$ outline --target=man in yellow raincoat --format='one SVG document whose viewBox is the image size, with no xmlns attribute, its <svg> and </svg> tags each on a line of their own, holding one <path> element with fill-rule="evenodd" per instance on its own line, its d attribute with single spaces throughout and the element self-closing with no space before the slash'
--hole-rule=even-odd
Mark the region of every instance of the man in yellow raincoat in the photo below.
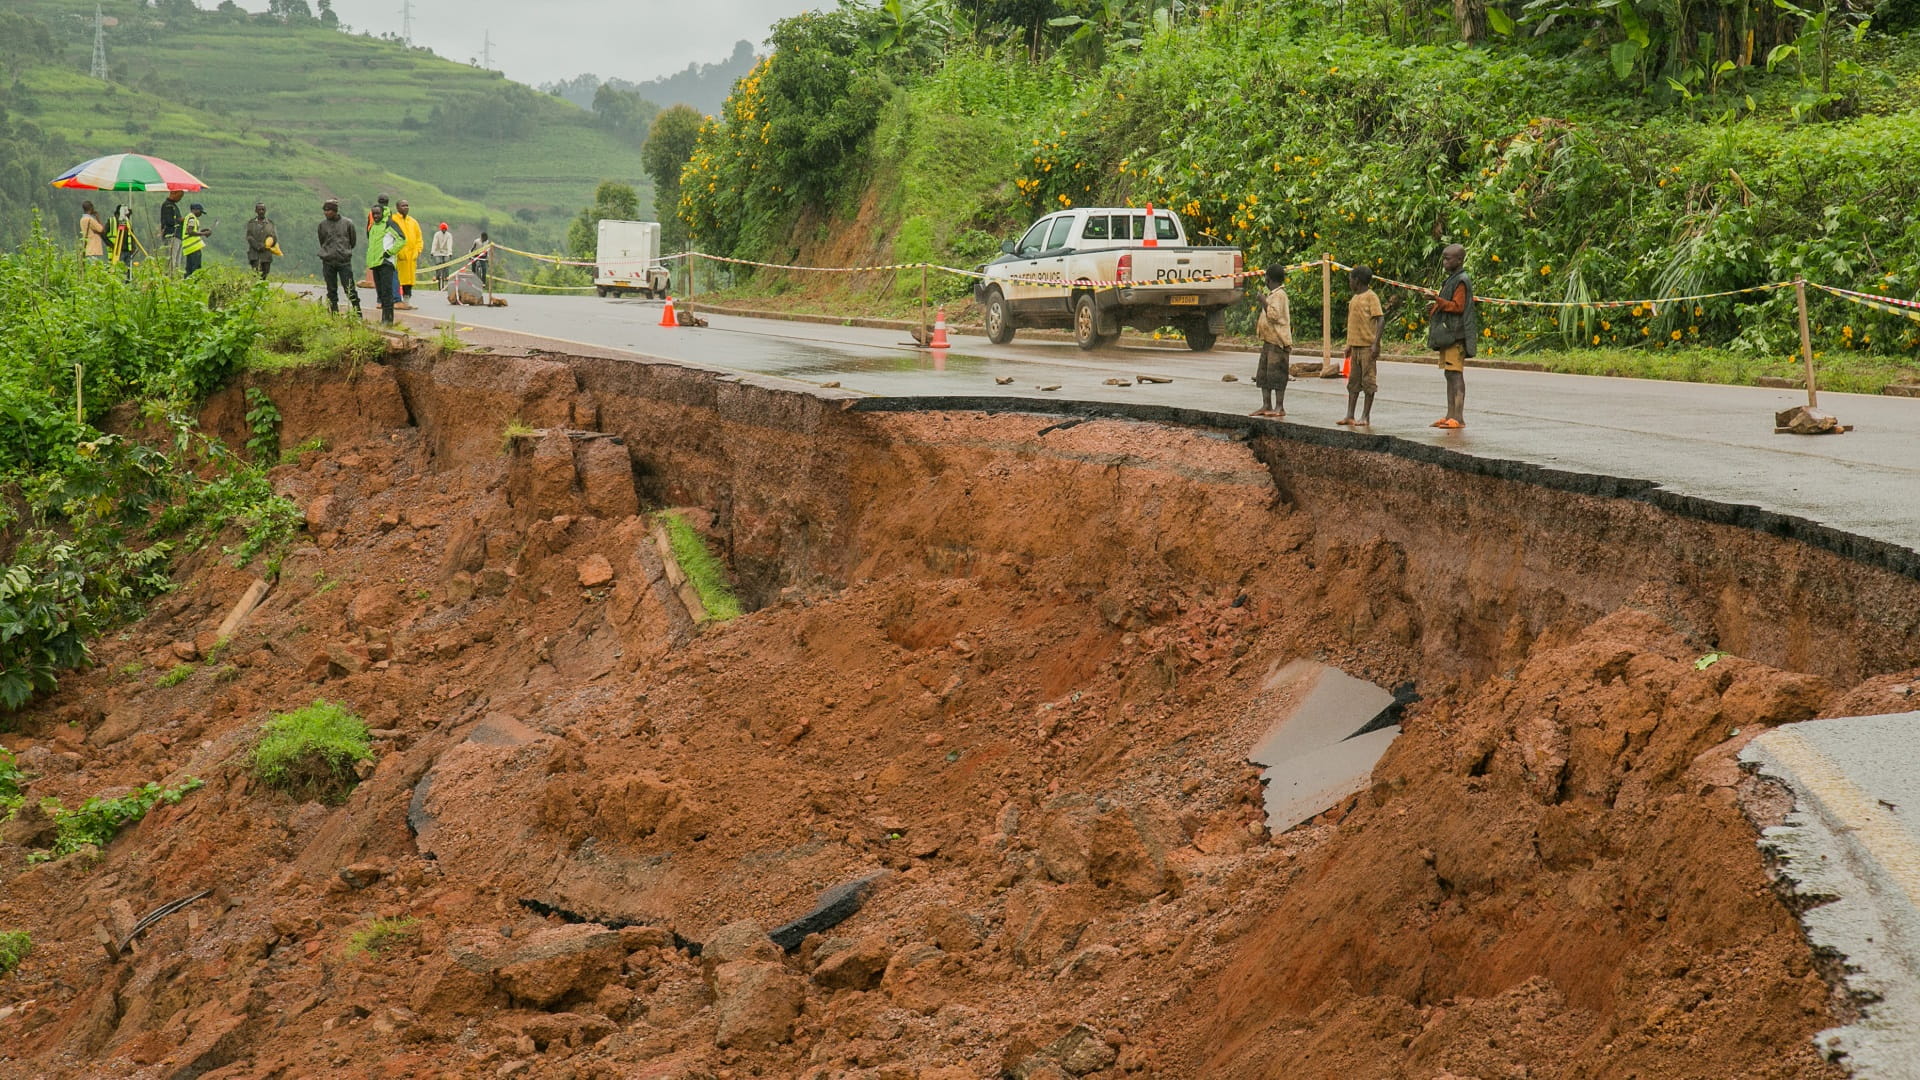
<svg viewBox="0 0 1920 1080">
<path fill-rule="evenodd" d="M 414 309 L 410 302 L 413 292 L 418 258 L 424 247 L 423 233 L 417 221 L 410 214 L 409 203 L 403 199 L 397 203 L 392 219 L 401 229 L 405 237 L 405 244 L 396 254 L 395 264 L 401 291 L 401 302 L 396 306 L 409 310 Z"/>
</svg>

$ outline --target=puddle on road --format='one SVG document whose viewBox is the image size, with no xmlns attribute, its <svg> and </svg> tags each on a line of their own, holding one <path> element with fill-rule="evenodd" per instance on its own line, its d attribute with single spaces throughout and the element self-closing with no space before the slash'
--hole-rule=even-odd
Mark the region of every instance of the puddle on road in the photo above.
<svg viewBox="0 0 1920 1080">
<path fill-rule="evenodd" d="M 937 357 L 925 351 L 893 353 L 882 346 L 853 345 L 813 346 L 805 343 L 788 341 L 769 351 L 761 365 L 766 373 L 790 376 L 812 376 L 914 374 L 933 372 L 979 375 L 1008 366 L 1006 362 L 965 355 Z M 850 351 L 862 350 L 866 355 Z"/>
<path fill-rule="evenodd" d="M 1395 693 L 1331 667 L 1309 661 L 1293 661 L 1271 675 L 1262 692 L 1291 702 L 1250 752 L 1249 761 L 1263 767 L 1267 827 L 1274 833 L 1284 832 L 1316 816 L 1367 785 L 1372 768 L 1399 731 L 1399 711 L 1415 699 L 1410 683 Z"/>
</svg>

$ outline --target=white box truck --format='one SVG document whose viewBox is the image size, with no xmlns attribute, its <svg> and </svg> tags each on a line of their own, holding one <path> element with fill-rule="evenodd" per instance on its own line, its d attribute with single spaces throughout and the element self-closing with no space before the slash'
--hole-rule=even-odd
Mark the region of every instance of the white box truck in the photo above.
<svg viewBox="0 0 1920 1080">
<path fill-rule="evenodd" d="M 649 298 L 664 296 L 669 290 L 670 272 L 659 260 L 661 229 L 660 223 L 603 219 L 598 224 L 595 276 L 594 284 L 600 297 L 637 292 Z"/>
</svg>

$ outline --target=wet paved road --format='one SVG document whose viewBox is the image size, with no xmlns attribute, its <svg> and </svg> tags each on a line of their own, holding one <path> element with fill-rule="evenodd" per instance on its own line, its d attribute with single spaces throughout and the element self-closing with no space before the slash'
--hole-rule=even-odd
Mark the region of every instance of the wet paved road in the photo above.
<svg viewBox="0 0 1920 1080">
<path fill-rule="evenodd" d="M 1469 453 L 1579 472 L 1653 481 L 1674 492 L 1796 516 L 1920 552 L 1920 399 L 1823 393 L 1821 406 L 1857 429 L 1840 436 L 1800 437 L 1772 434 L 1772 413 L 1805 401 L 1804 392 L 1485 369 L 1468 370 L 1468 429 L 1445 433 L 1428 425 L 1443 412 L 1441 376 L 1431 365 L 1383 362 L 1371 431 Z M 711 315 L 709 329 L 661 328 L 659 303 L 582 297 L 513 296 L 507 309 L 448 308 L 439 294 L 424 293 L 411 320 L 428 329 L 456 310 L 459 327 L 493 329 L 732 371 L 771 375 L 878 395 L 1048 397 L 1149 403 L 1243 413 L 1258 406 L 1251 353 L 1224 351 L 1196 355 L 1176 341 L 1168 349 L 1137 344 L 1084 353 L 1066 342 L 1023 342 L 994 347 L 979 336 L 955 335 L 953 352 L 943 361 L 909 345 L 905 332 Z M 1288 391 L 1289 422 L 1331 429 L 1344 412 L 1344 385 L 1334 380 L 1304 379 Z M 1172 378 L 1169 384 L 1112 387 L 1102 380 L 1146 373 Z M 482 341 L 484 331 L 464 331 L 467 340 Z M 1222 383 L 1229 371 L 1242 381 Z"/>
<path fill-rule="evenodd" d="M 1761 843 L 1781 856 L 1800 896 L 1833 898 L 1809 908 L 1800 915 L 1814 946 L 1844 955 L 1847 990 L 1867 1002 L 1860 1018 L 1815 1037 L 1822 1050 L 1843 1053 L 1856 1080 L 1915 1080 L 1920 1077 L 1920 759 L 1910 751 L 1920 727 L 1920 712 L 1877 716 L 1813 720 L 1781 727 L 1757 737 L 1741 757 L 1792 788 L 1796 810 L 1782 826 L 1768 830 Z"/>
</svg>

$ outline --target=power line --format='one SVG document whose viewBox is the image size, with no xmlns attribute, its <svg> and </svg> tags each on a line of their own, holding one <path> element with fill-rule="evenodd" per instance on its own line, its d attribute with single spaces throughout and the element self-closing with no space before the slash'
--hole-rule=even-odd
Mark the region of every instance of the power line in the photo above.
<svg viewBox="0 0 1920 1080">
<path fill-rule="evenodd" d="M 90 74 L 95 80 L 108 81 L 109 75 L 105 47 L 105 22 L 101 7 L 98 3 L 94 20 L 95 30 L 93 53 Z"/>
</svg>

